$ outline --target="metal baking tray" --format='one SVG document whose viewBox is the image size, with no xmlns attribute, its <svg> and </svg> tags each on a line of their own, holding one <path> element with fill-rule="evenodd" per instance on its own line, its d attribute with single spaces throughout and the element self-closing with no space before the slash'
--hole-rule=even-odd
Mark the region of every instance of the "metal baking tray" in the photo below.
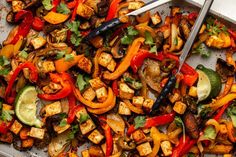
<svg viewBox="0 0 236 157">
<path fill-rule="evenodd" d="M 161 6 L 160 6 L 153 10 L 154 11 L 158 11 L 164 19 L 164 17 L 170 14 L 170 6 L 178 6 L 182 8 L 182 10 L 187 11 L 199 11 L 199 7 L 200 7 L 204 0 L 174 0 Z M 230 4 L 224 5 L 224 10 L 226 6 L 230 7 L 231 13 L 231 15 L 228 15 L 229 10 L 225 13 L 220 14 L 216 12 L 223 9 L 221 7 L 216 5 L 217 4 L 213 4 L 213 7 L 210 12 L 217 18 L 219 19 L 229 27 L 236 27 L 236 15 L 234 11 L 235 9 L 236 11 L 236 5 L 231 5 L 234 4 L 235 0 L 226 0 L 223 2 L 221 0 L 216 0 L 218 5 L 219 3 L 220 5 L 220 1 L 223 3 L 227 2 Z M 0 144 L 0 157 L 47 157 L 47 151 L 45 150 L 38 150 L 34 148 L 29 151 L 24 152 L 20 152 L 14 149 L 12 145 L 2 144 Z M 223 50 L 214 50 L 216 51 L 212 52 L 211 57 L 207 59 L 202 58 L 198 55 L 191 55 L 191 57 L 187 59 L 187 61 L 191 66 L 195 67 L 200 63 L 204 65 L 213 69 L 215 69 L 216 59 L 219 58 L 225 58 L 225 55 Z M 10 9 L 10 7 L 6 2 L 6 0 L 0 0 L 0 42 L 2 43 L 3 40 L 5 40 L 8 34 L 12 27 L 8 24 L 7 23 L 5 18 L 7 13 Z M 89 144 L 85 144 L 79 148 L 79 150 L 78 154 L 81 156 L 80 151 L 88 147 Z M 217 155 L 207 155 L 205 156 L 212 157 Z M 150 2 L 152 0 L 143 0 L 146 2 Z"/>
</svg>

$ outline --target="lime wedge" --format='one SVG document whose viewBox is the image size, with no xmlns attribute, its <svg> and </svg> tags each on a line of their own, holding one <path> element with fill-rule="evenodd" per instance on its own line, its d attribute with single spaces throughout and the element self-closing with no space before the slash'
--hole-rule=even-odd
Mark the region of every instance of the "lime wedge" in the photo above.
<svg viewBox="0 0 236 157">
<path fill-rule="evenodd" d="M 21 122 L 27 125 L 32 126 L 41 127 L 43 123 L 36 117 L 37 107 L 36 101 L 37 99 L 37 94 L 36 90 L 34 86 L 26 86 L 28 87 L 24 87 L 18 94 L 15 101 L 15 111 L 16 115 Z"/>
<path fill-rule="evenodd" d="M 198 102 L 205 100 L 211 99 L 216 97 L 220 92 L 222 87 L 222 85 L 220 77 L 218 73 L 211 69 L 206 68 L 202 65 L 198 65 L 197 67 L 197 71 L 199 75 L 198 83 L 197 84 L 197 88 Z"/>
</svg>

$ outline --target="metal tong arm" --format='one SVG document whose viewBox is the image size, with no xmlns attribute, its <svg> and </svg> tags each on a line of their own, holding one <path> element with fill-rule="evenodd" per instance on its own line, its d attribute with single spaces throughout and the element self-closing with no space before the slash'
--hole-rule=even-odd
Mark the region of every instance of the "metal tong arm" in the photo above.
<svg viewBox="0 0 236 157">
<path fill-rule="evenodd" d="M 197 36 L 200 29 L 209 10 L 214 0 L 205 0 L 205 2 L 195 23 L 190 34 L 188 39 L 183 48 L 181 56 L 179 58 L 179 66 L 178 70 L 175 74 L 171 74 L 169 77 L 168 81 L 157 98 L 152 108 L 151 114 L 155 114 L 156 111 L 160 105 L 163 99 L 171 92 L 175 85 L 176 81 L 176 74 L 179 73 L 186 58 L 191 49 L 196 37 Z"/>
</svg>

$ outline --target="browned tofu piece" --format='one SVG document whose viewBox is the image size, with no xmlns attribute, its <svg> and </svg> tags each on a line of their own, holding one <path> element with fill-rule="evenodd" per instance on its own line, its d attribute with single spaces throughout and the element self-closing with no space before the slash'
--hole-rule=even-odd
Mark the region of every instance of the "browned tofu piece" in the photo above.
<svg viewBox="0 0 236 157">
<path fill-rule="evenodd" d="M 122 82 L 122 83 L 119 84 L 119 94 L 120 98 L 125 99 L 132 99 L 132 98 L 134 95 L 134 90 L 130 88 L 127 84 Z"/>
<path fill-rule="evenodd" d="M 46 129 L 34 128 L 36 127 L 31 127 L 31 129 L 29 133 L 29 136 L 40 139 L 43 139 L 44 138 L 45 130 Z"/>
<path fill-rule="evenodd" d="M 60 101 L 57 101 L 50 104 L 47 104 L 44 108 L 46 113 L 45 116 L 46 117 L 53 116 L 54 115 L 62 112 L 61 104 Z"/>
<path fill-rule="evenodd" d="M 157 11 L 156 13 L 151 16 L 151 20 L 154 25 L 160 24 L 162 21 L 161 17 Z"/>
<path fill-rule="evenodd" d="M 79 68 L 87 73 L 91 73 L 92 65 L 92 64 L 91 60 L 85 57 L 81 57 L 83 58 L 80 58 L 78 62 L 78 66 Z"/>
<path fill-rule="evenodd" d="M 172 153 L 172 147 L 170 141 L 164 141 L 162 142 L 161 143 L 161 148 L 164 155 L 165 156 L 170 156 Z"/>
<path fill-rule="evenodd" d="M 106 87 L 106 84 L 105 86 L 104 81 L 103 83 L 99 77 L 96 77 L 96 78 L 89 80 L 89 82 L 92 88 L 96 90 L 97 89 L 102 87 Z"/>
<path fill-rule="evenodd" d="M 96 127 L 94 123 L 91 119 L 89 119 L 83 123 L 79 125 L 80 127 L 81 133 L 84 135 L 95 129 Z"/>
<path fill-rule="evenodd" d="M 173 93 L 175 94 L 171 95 L 168 97 L 171 103 L 175 103 L 175 102 L 180 100 L 181 98 L 180 94 L 178 93 Z"/>
<path fill-rule="evenodd" d="M 144 102 L 144 97 L 142 96 L 134 96 L 132 99 L 132 104 L 138 107 L 142 107 Z"/>
<path fill-rule="evenodd" d="M 136 130 L 133 134 L 132 132 L 132 138 L 133 138 L 135 142 L 139 142 L 145 139 L 146 137 L 142 130 L 140 129 Z"/>
<path fill-rule="evenodd" d="M 76 13 L 80 16 L 84 18 L 88 19 L 94 14 L 94 10 L 89 6 L 83 3 L 79 3 L 79 5 L 78 5 Z"/>
<path fill-rule="evenodd" d="M 89 152 L 88 150 L 83 150 L 81 153 L 82 157 L 90 157 Z"/>
<path fill-rule="evenodd" d="M 107 95 L 107 91 L 105 87 L 102 87 L 100 88 L 95 91 L 97 98 L 99 102 L 103 102 L 107 99 L 108 93 Z"/>
<path fill-rule="evenodd" d="M 131 111 L 128 107 L 124 102 L 120 102 L 119 105 L 118 113 L 121 115 L 131 115 Z"/>
<path fill-rule="evenodd" d="M 114 59 L 113 58 L 109 64 L 108 63 L 107 69 L 112 72 L 114 71 L 116 67 L 116 63 Z"/>
<path fill-rule="evenodd" d="M 83 115 L 87 115 L 88 114 L 86 109 L 84 108 L 86 107 L 84 107 L 80 109 L 76 112 L 76 116 L 79 122 L 80 119 L 80 116 Z"/>
<path fill-rule="evenodd" d="M 113 59 L 111 54 L 104 52 L 102 52 L 98 59 L 98 63 L 102 66 L 105 67 L 109 66 L 108 65 L 112 60 Z"/>
<path fill-rule="evenodd" d="M 89 140 L 95 144 L 99 144 L 102 140 L 104 137 L 96 128 L 88 137 Z"/>
<path fill-rule="evenodd" d="M 150 111 L 151 110 L 154 103 L 154 100 L 153 100 L 149 98 L 145 99 L 145 100 L 143 104 L 143 108 L 147 111 Z"/>
<path fill-rule="evenodd" d="M 10 129 L 13 133 L 17 135 L 21 129 L 23 127 L 21 123 L 20 123 L 16 120 L 15 120 Z"/>
<path fill-rule="evenodd" d="M 94 100 L 94 99 L 96 96 L 96 94 L 94 90 L 90 87 L 83 92 L 83 96 L 85 99 L 90 101 Z"/>
<path fill-rule="evenodd" d="M 180 101 L 177 101 L 174 106 L 173 109 L 173 110 L 179 114 L 184 114 L 185 110 L 186 112 L 187 105 Z"/>
<path fill-rule="evenodd" d="M 138 150 L 138 151 L 141 157 L 142 156 L 146 156 L 151 153 L 152 153 L 152 149 L 150 143 L 148 142 L 141 144 L 135 148 Z"/>
</svg>

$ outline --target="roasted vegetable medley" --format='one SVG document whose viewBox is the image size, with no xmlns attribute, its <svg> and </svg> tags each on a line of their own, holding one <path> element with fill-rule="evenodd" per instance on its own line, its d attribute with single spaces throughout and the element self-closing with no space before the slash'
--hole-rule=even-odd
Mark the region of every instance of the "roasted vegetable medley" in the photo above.
<svg viewBox="0 0 236 157">
<path fill-rule="evenodd" d="M 123 15 L 140 8 L 146 3 L 138 0 L 6 0 L 11 6 L 11 11 L 7 14 L 6 21 L 14 27 L 1 45 L 0 54 L 0 142 L 11 144 L 19 151 L 26 151 L 32 148 L 46 150 L 50 157 L 104 157 L 127 157 L 146 156 L 150 157 L 163 156 L 179 157 L 186 156 L 201 156 L 205 154 L 220 154 L 228 157 L 235 156 L 236 130 L 236 105 L 235 62 L 233 55 L 236 50 L 236 32 L 212 16 L 208 16 L 200 31 L 189 56 L 194 55 L 199 55 L 207 60 L 217 53 L 222 53 L 223 58 L 218 58 L 213 69 L 199 63 L 196 68 L 184 63 L 173 90 L 163 101 L 154 115 L 150 114 L 156 98 L 166 83 L 170 74 L 178 69 L 178 58 L 185 43 L 198 16 L 198 12 L 187 12 L 178 7 L 172 6 L 169 16 L 164 17 L 158 12 L 146 12 L 139 16 L 129 18 Z M 104 33 L 89 40 L 84 40 L 87 34 L 105 22 L 116 17 L 121 17 L 122 24 Z M 225 50 L 221 52 L 214 52 L 218 50 Z M 88 147 L 82 146 L 88 143 Z"/>
</svg>

